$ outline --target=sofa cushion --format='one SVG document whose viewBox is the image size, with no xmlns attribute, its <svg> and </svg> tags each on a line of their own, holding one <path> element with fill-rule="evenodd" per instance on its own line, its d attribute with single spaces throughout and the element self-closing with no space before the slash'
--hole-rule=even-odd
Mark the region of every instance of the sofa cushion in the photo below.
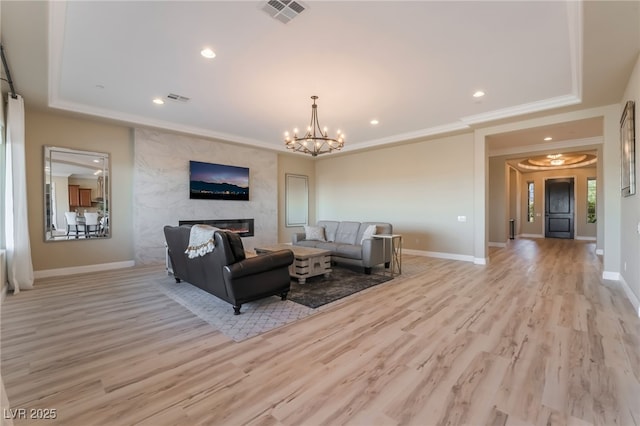
<svg viewBox="0 0 640 426">
<path fill-rule="evenodd" d="M 335 253 L 339 245 L 339 244 L 332 242 L 318 242 L 315 246 L 315 248 L 319 249 L 328 250 L 332 252 L 333 253 Z"/>
<path fill-rule="evenodd" d="M 362 259 L 362 246 L 358 245 L 344 244 L 337 244 L 337 246 L 333 252 L 336 256 L 354 259 Z"/>
<path fill-rule="evenodd" d="M 305 239 L 308 240 L 322 241 L 326 241 L 325 228 L 321 226 L 310 226 L 304 225 L 305 233 Z"/>
<path fill-rule="evenodd" d="M 360 245 L 366 239 L 371 239 L 373 235 L 377 234 L 377 226 L 372 224 L 367 226 L 366 227 L 364 231 L 360 240 Z"/>
<path fill-rule="evenodd" d="M 357 244 L 357 237 L 360 226 L 360 222 L 350 222 L 344 221 L 339 224 L 336 234 L 335 242 L 343 244 Z"/>
<path fill-rule="evenodd" d="M 317 224 L 319 226 L 323 226 L 325 229 L 325 234 L 327 241 L 332 242 L 336 241 L 336 234 L 338 227 L 340 223 L 339 221 L 328 221 L 324 220 L 326 221 L 318 221 Z"/>
<path fill-rule="evenodd" d="M 388 223 L 380 222 L 363 222 L 361 228 L 361 230 L 364 234 L 364 232 L 369 225 L 376 225 L 377 231 L 376 229 L 376 234 L 391 234 L 392 232 L 392 225 Z"/>
<path fill-rule="evenodd" d="M 246 256 L 241 238 L 238 234 L 231 232 L 225 232 L 226 236 L 227 236 L 231 251 L 234 257 L 234 263 L 245 259 Z"/>
<path fill-rule="evenodd" d="M 307 247 L 315 248 L 315 247 L 322 242 L 315 240 L 301 240 L 297 242 L 296 245 Z"/>
</svg>

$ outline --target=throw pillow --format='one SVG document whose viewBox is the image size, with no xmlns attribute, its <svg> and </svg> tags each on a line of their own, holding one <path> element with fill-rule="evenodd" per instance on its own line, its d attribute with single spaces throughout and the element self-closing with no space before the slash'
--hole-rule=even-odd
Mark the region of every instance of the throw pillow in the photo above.
<svg viewBox="0 0 640 426">
<path fill-rule="evenodd" d="M 231 232 L 227 231 L 225 233 L 228 239 L 231 250 L 236 262 L 243 260 L 246 258 L 243 245 L 241 238 L 238 234 Z"/>
<path fill-rule="evenodd" d="M 308 240 L 326 241 L 325 233 L 325 229 L 324 227 L 316 226 L 304 226 L 305 230 L 305 239 Z"/>
<path fill-rule="evenodd" d="M 362 244 L 365 239 L 371 239 L 373 235 L 375 235 L 377 231 L 377 229 L 376 225 L 369 225 L 365 230 L 362 237 L 361 244 Z"/>
</svg>

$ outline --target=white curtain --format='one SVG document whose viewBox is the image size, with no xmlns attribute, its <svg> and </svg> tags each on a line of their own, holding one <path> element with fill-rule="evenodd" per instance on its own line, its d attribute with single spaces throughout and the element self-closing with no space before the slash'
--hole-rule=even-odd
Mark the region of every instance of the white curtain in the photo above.
<svg viewBox="0 0 640 426">
<path fill-rule="evenodd" d="M 6 130 L 6 159 L 5 192 L 5 222 L 7 261 L 7 274 L 10 287 L 17 293 L 22 289 L 32 288 L 34 279 L 28 225 L 25 143 L 24 108 L 23 98 L 18 95 L 15 99 L 9 94 L 7 105 Z"/>
<path fill-rule="evenodd" d="M 5 184 L 6 156 L 5 129 L 6 127 L 4 111 L 4 100 L 0 94 L 0 249 L 6 249 L 5 226 L 5 197 L 6 189 Z M 6 271 L 6 263 L 0 266 L 0 270 Z M 0 288 L 4 288 L 6 282 L 1 282 Z"/>
</svg>

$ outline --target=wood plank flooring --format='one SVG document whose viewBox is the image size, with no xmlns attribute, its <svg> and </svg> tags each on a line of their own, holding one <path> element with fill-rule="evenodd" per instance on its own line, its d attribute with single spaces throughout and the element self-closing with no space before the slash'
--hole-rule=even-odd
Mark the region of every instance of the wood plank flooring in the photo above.
<svg viewBox="0 0 640 426">
<path fill-rule="evenodd" d="M 640 421 L 640 322 L 618 284 L 601 280 L 602 268 L 592 243 L 566 240 L 517 240 L 504 249 L 492 249 L 489 266 L 405 255 L 403 269 L 423 263 L 427 272 L 396 278 L 331 309 L 241 343 L 235 343 L 153 287 L 165 270 L 156 266 L 38 280 L 34 290 L 7 297 L 1 308 L 1 374 L 12 410 L 56 409 L 56 420 L 14 419 L 14 424 L 115 425 L 515 425 L 638 425 Z"/>
</svg>

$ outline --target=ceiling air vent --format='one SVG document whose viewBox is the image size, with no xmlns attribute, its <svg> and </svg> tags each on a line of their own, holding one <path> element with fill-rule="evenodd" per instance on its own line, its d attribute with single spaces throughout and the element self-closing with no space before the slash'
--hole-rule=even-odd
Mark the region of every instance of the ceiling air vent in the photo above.
<svg viewBox="0 0 640 426">
<path fill-rule="evenodd" d="M 191 100 L 190 99 L 190 98 L 172 93 L 171 93 L 167 95 L 168 100 L 169 99 L 175 101 L 186 103 Z"/>
<path fill-rule="evenodd" d="M 262 9 L 274 18 L 284 23 L 288 22 L 306 9 L 300 2 L 289 0 L 270 0 L 265 3 Z"/>
</svg>

